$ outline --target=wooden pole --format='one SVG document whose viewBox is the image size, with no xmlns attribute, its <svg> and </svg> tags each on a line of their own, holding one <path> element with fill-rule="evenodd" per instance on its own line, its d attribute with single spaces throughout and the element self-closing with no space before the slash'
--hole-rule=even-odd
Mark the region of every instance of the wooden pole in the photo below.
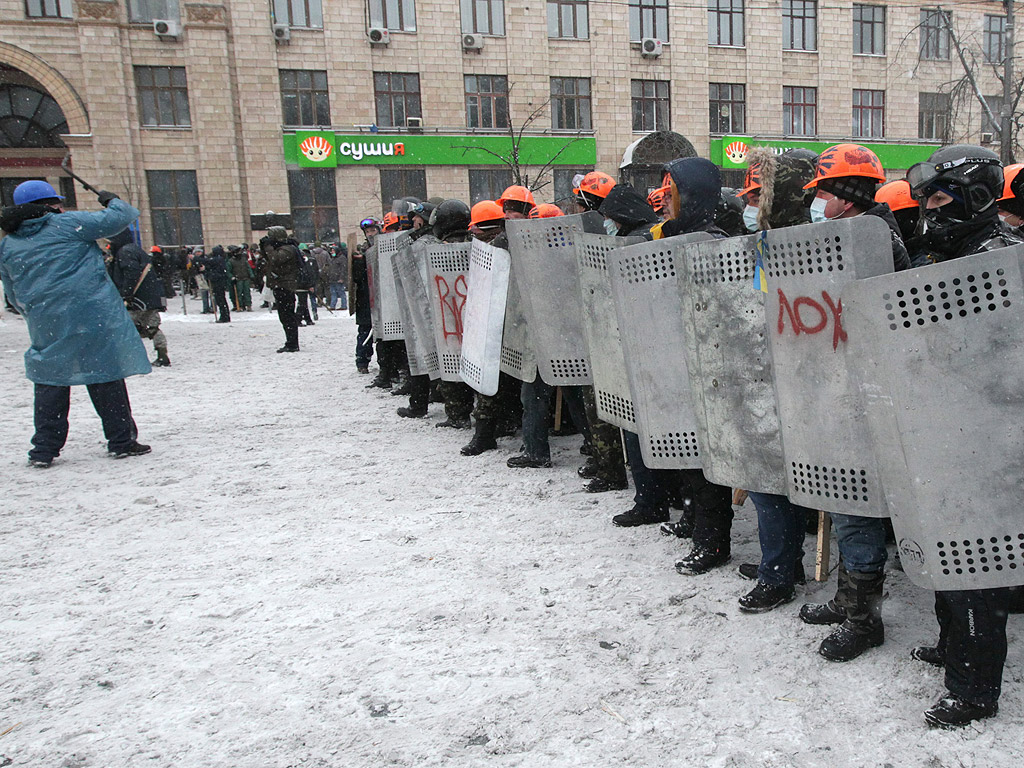
<svg viewBox="0 0 1024 768">
<path fill-rule="evenodd" d="M 818 531 L 816 557 L 815 580 L 821 582 L 827 581 L 829 574 L 831 527 L 831 517 L 826 511 L 818 511 Z"/>
<path fill-rule="evenodd" d="M 562 411 L 563 399 L 561 387 L 556 387 L 556 395 L 554 417 L 553 431 L 557 432 L 561 429 Z"/>
</svg>

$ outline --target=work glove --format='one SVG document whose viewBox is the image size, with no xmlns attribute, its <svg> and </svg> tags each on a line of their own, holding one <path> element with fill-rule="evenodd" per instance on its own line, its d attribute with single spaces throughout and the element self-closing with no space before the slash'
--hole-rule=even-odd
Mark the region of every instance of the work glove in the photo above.
<svg viewBox="0 0 1024 768">
<path fill-rule="evenodd" d="M 111 201 L 115 199 L 119 199 L 117 195 L 108 191 L 102 190 L 97 193 L 99 202 L 102 206 L 107 207 Z"/>
</svg>

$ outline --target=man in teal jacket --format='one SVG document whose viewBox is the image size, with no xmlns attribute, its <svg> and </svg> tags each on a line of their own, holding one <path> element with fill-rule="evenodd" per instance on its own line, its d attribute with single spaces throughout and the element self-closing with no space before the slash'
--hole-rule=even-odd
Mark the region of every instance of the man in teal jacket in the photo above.
<svg viewBox="0 0 1024 768">
<path fill-rule="evenodd" d="M 95 240 L 119 233 L 139 216 L 139 211 L 108 192 L 99 192 L 99 201 L 106 209 L 99 212 L 63 212 L 60 195 L 46 181 L 26 181 L 14 189 L 14 205 L 0 211 L 0 227 L 5 235 L 0 242 L 0 274 L 7 297 L 26 319 L 31 343 L 25 355 L 26 375 L 35 384 L 35 433 L 29 453 L 30 465 L 48 468 L 66 443 L 71 385 L 85 385 L 102 423 L 110 455 L 119 458 L 149 453 L 151 447 L 139 444 L 124 379 L 128 376 L 149 373 L 151 369 L 144 346 L 126 310 L 123 301 L 104 268 L 103 256 Z"/>
</svg>

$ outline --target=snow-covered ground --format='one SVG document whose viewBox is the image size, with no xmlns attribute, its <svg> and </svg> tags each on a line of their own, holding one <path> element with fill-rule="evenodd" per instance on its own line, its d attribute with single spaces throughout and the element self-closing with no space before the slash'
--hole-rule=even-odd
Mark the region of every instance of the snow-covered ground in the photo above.
<svg viewBox="0 0 1024 768">
<path fill-rule="evenodd" d="M 1017 766 L 1024 755 L 1021 623 L 1013 616 L 1000 716 L 956 733 L 926 729 L 921 712 L 943 692 L 941 672 L 908 658 L 912 646 L 935 638 L 930 596 L 895 571 L 887 583 L 886 645 L 849 664 L 830 664 L 815 653 L 826 629 L 803 625 L 796 616 L 801 600 L 826 598 L 835 584 L 809 585 L 793 604 L 758 617 L 741 614 L 735 600 L 751 587 L 733 567 L 759 556 L 751 507 L 737 514 L 733 565 L 700 577 L 681 577 L 671 566 L 686 547 L 651 528 L 616 529 L 608 519 L 630 506 L 631 492 L 588 496 L 577 477 L 579 437 L 554 438 L 555 469 L 516 471 L 504 464 L 519 442 L 503 439 L 499 449 L 471 459 L 458 454 L 469 433 L 435 429 L 442 408 L 433 404 L 429 420 L 407 421 L 394 415 L 400 399 L 366 387 L 353 365 L 354 321 L 322 310 L 316 327 L 301 330 L 302 354 L 274 354 L 284 337 L 275 317 L 258 310 L 217 326 L 191 302 L 184 318 L 177 298 L 164 322 L 174 366 L 128 382 L 142 441 L 153 444 L 152 455 L 119 461 L 107 458 L 100 427 L 83 387 L 73 390 L 70 443 L 51 470 L 30 469 L 25 456 L 32 430 L 32 390 L 22 371 L 27 335 L 21 319 L 3 314 L 0 338 L 0 765 L 64 768 L 247 768 L 401 766 L 774 766 Z M 808 537 L 806 565 L 813 564 L 813 540 Z"/>
</svg>

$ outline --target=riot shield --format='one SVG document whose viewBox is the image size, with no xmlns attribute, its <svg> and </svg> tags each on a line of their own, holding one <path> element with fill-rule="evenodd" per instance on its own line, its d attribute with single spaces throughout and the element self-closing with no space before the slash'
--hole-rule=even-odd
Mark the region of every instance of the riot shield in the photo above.
<svg viewBox="0 0 1024 768">
<path fill-rule="evenodd" d="M 434 336 L 429 297 L 426 288 L 426 244 L 421 238 L 400 249 L 392 260 L 399 303 L 405 333 L 406 347 L 411 375 L 428 375 L 433 379 L 439 378 L 439 361 Z"/>
<path fill-rule="evenodd" d="M 701 452 L 698 448 L 696 417 L 692 406 L 686 359 L 680 354 L 684 330 L 677 283 L 682 269 L 681 258 L 686 244 L 708 238 L 706 232 L 682 236 L 620 248 L 606 254 L 627 375 L 644 462 L 649 468 L 666 469 L 701 468 Z"/>
<path fill-rule="evenodd" d="M 538 367 L 542 379 L 551 386 L 570 386 L 591 384 L 592 380 L 584 331 L 574 235 L 585 231 L 600 233 L 604 231 L 602 217 L 594 211 L 585 214 L 539 219 L 509 220 L 506 225 L 512 259 L 512 269 L 520 288 L 525 313 L 531 330 Z"/>
<path fill-rule="evenodd" d="M 500 370 L 505 373 L 521 381 L 532 382 L 537 378 L 537 365 L 532 343 L 532 337 L 522 304 L 522 298 L 514 268 L 510 271 L 502 340 Z"/>
<path fill-rule="evenodd" d="M 497 393 L 501 361 L 502 339 L 511 266 L 509 252 L 474 239 L 471 249 L 466 302 L 463 317 L 464 322 L 460 363 L 460 377 L 475 390 L 485 395 L 493 395 Z"/>
<path fill-rule="evenodd" d="M 463 330 L 463 313 L 467 295 L 467 280 L 471 242 L 446 244 L 432 244 L 427 249 L 428 293 L 430 297 L 430 310 L 435 342 L 440 361 L 440 376 L 442 380 L 461 382 L 460 369 L 460 358 Z"/>
<path fill-rule="evenodd" d="M 1020 509 L 1021 466 L 1024 455 L 1024 246 L 1017 246 L 848 284 L 842 292 L 847 360 L 864 396 L 869 428 L 897 538 L 903 570 L 917 585 L 937 591 L 1004 587 L 1024 584 L 1024 521 Z"/>
<path fill-rule="evenodd" d="M 379 234 L 375 239 L 374 246 L 367 251 L 367 262 L 371 293 L 371 311 L 375 340 L 400 340 L 404 338 L 402 322 L 394 280 L 394 273 L 391 263 L 394 254 L 409 241 L 409 232 Z"/>
<path fill-rule="evenodd" d="M 763 256 L 767 288 L 766 307 L 767 328 L 789 496 L 793 502 L 816 509 L 874 517 L 888 517 L 861 399 L 851 383 L 844 348 L 846 337 L 839 294 L 844 286 L 853 280 L 893 272 L 891 233 L 886 223 L 874 215 L 768 231 Z"/>
<path fill-rule="evenodd" d="M 354 255 L 358 246 L 358 238 L 357 233 L 353 232 L 348 235 L 347 242 L 347 273 L 348 277 L 346 285 L 348 313 L 350 316 L 355 314 L 356 308 L 356 303 L 354 299 L 355 291 L 353 268 L 353 261 Z"/>
<path fill-rule="evenodd" d="M 617 248 L 644 241 L 638 237 L 619 237 L 577 232 L 575 239 L 583 312 L 583 327 L 589 353 L 598 414 L 601 420 L 632 432 L 637 432 L 636 421 L 610 279 L 606 254 Z"/>
</svg>

